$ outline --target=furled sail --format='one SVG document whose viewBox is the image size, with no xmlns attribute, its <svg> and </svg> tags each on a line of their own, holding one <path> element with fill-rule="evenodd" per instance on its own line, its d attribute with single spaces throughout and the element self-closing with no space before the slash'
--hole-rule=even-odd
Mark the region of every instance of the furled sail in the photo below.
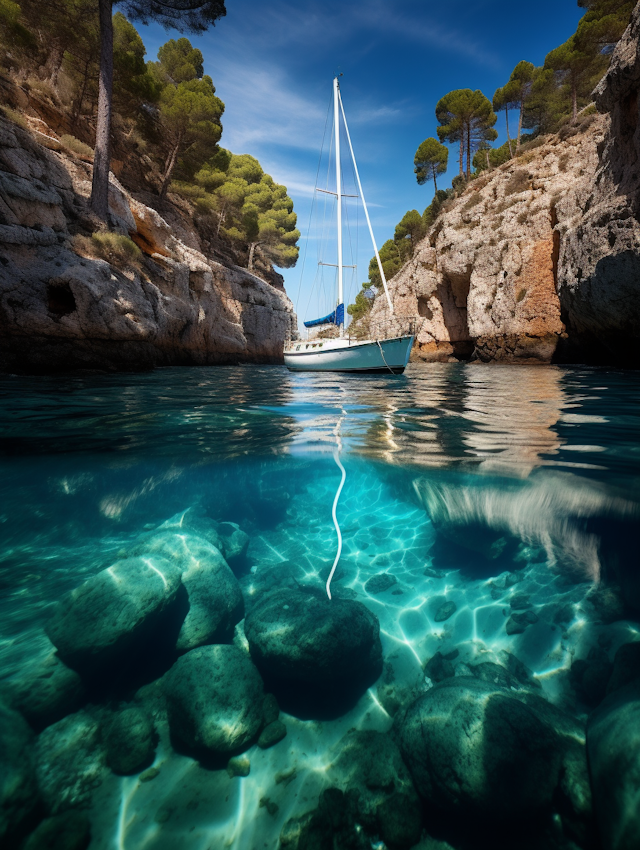
<svg viewBox="0 0 640 850">
<path fill-rule="evenodd" d="M 304 322 L 304 327 L 309 328 L 319 326 L 325 324 L 334 324 L 339 326 L 344 323 L 344 304 L 340 303 L 332 313 L 324 317 L 306 322 Z"/>
</svg>

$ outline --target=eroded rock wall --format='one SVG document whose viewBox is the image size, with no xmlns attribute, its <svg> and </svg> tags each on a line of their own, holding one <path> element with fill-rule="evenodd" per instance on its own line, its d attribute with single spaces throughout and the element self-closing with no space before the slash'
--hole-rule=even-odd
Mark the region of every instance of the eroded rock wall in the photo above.
<svg viewBox="0 0 640 850">
<path fill-rule="evenodd" d="M 559 259 L 558 290 L 568 333 L 568 344 L 563 346 L 566 359 L 640 366 L 640 135 L 639 114 L 640 68 L 640 3 L 634 10 L 631 22 L 614 52 L 609 70 L 594 92 L 597 109 L 610 114 L 610 129 L 599 146 L 600 161 L 595 178 L 579 204 L 566 210 L 566 216 L 560 222 L 561 246 Z"/>
<path fill-rule="evenodd" d="M 557 290 L 559 248 L 559 204 L 562 198 L 572 198 L 568 211 L 576 206 L 578 197 L 591 185 L 598 164 L 597 147 L 605 135 L 606 118 L 590 115 L 583 123 L 583 131 L 562 140 L 559 136 L 547 137 L 541 145 L 472 182 L 468 189 L 440 216 L 411 259 L 390 282 L 398 321 L 391 320 L 383 298 L 377 298 L 371 316 L 372 324 L 390 328 L 406 326 L 406 317 L 417 317 L 417 336 L 413 358 L 431 361 L 474 357 L 481 361 L 539 363 L 550 362 L 565 331 Z"/>
<path fill-rule="evenodd" d="M 241 362 L 282 363 L 283 343 L 297 328 L 292 304 L 284 292 L 238 266 L 225 266 L 203 255 L 196 232 L 177 234 L 159 213 L 132 197 L 112 176 L 110 206 L 114 226 L 121 234 L 129 234 L 143 252 L 141 262 L 116 265 L 87 255 L 74 236 L 93 230 L 87 203 L 90 191 L 90 165 L 80 158 L 74 159 L 37 141 L 37 136 L 0 117 L 0 370 L 16 372 L 46 372 L 71 369 L 134 369 L 164 365 L 235 363 Z"/>
</svg>

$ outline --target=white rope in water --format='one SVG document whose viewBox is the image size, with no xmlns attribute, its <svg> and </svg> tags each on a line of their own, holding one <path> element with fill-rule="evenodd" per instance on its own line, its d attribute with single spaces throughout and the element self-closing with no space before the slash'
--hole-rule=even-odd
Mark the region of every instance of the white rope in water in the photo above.
<svg viewBox="0 0 640 850">
<path fill-rule="evenodd" d="M 335 462 L 341 470 L 342 474 L 341 480 L 333 502 L 332 516 L 338 539 L 338 546 L 335 558 L 330 574 L 326 583 L 326 589 L 329 600 L 331 600 L 330 584 L 340 558 L 342 549 L 342 535 L 336 515 L 336 510 L 338 502 L 346 477 L 346 472 L 339 458 L 338 450 L 336 450 L 333 455 Z"/>
<path fill-rule="evenodd" d="M 338 541 L 338 546 L 333 565 L 326 583 L 326 590 L 329 600 L 331 600 L 330 584 L 334 574 L 341 555 L 342 547 L 342 536 L 336 513 L 338 503 L 346 478 L 346 471 L 340 460 L 339 456 L 342 446 L 340 435 L 340 428 L 342 421 L 347 415 L 346 410 L 342 408 L 342 415 L 339 419 L 334 430 L 334 433 L 336 437 L 337 447 L 334 451 L 333 456 L 335 462 L 341 470 L 341 480 L 334 499 L 332 510 L 332 518 L 336 530 Z"/>
</svg>

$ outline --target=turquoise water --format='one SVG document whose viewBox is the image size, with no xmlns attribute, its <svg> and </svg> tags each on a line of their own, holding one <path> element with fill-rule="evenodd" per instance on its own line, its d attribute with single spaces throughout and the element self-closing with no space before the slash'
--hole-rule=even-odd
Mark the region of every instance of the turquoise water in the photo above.
<svg viewBox="0 0 640 850">
<path fill-rule="evenodd" d="M 638 557 L 635 542 L 640 501 L 640 373 L 574 367 L 497 367 L 413 364 L 402 377 L 291 374 L 282 368 L 161 369 L 149 374 L 52 378 L 4 377 L 0 382 L 0 494 L 0 676 L 6 684 L 52 650 L 42 629 L 62 596 L 119 559 L 141 536 L 190 508 L 215 521 L 236 523 L 249 537 L 248 549 L 232 566 L 248 605 L 282 585 L 323 589 L 338 544 L 330 510 L 341 475 L 333 456 L 338 446 L 347 477 L 337 510 L 344 545 L 332 584 L 338 597 L 362 601 L 379 620 L 385 672 L 341 716 L 314 717 L 289 714 L 286 695 L 280 701 L 288 737 L 271 749 L 248 748 L 252 772 L 245 778 L 231 777 L 225 769 L 211 769 L 173 748 L 161 712 L 156 719 L 160 738 L 153 764 L 160 771 L 150 782 L 100 769 L 92 794 L 81 804 L 91 823 L 91 848 L 274 848 L 287 819 L 315 808 L 320 792 L 331 785 L 337 746 L 349 729 L 388 731 L 399 706 L 432 685 L 423 665 L 437 653 L 458 652 L 454 665 L 505 664 L 509 652 L 525 665 L 540 694 L 581 720 L 594 708 L 572 682 L 571 665 L 597 644 L 612 660 L 618 647 L 639 635 L 639 614 L 630 604 L 608 624 L 595 614 L 589 593 L 608 582 L 624 589 L 627 573 Z M 504 626 L 512 613 L 510 574 L 535 617 L 511 635 Z M 443 620 L 437 614 L 446 602 L 454 603 L 455 612 Z M 366 582 L 384 573 L 386 589 Z"/>
</svg>

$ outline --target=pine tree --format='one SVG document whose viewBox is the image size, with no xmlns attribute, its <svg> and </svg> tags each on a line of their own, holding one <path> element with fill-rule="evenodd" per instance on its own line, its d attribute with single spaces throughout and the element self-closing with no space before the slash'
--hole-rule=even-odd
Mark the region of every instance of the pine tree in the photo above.
<svg viewBox="0 0 640 850">
<path fill-rule="evenodd" d="M 418 184 L 423 185 L 428 179 L 433 179 L 435 192 L 438 192 L 436 176 L 446 172 L 448 160 L 448 149 L 434 138 L 431 137 L 424 140 L 418 148 L 414 157 L 414 171 Z"/>
<path fill-rule="evenodd" d="M 496 122 L 498 116 L 493 112 L 491 103 L 480 90 L 461 89 L 450 92 L 441 99 L 436 106 L 436 117 L 440 125 L 437 130 L 440 141 L 460 142 L 460 175 L 464 176 L 463 159 L 466 151 L 466 179 L 470 179 L 472 152 L 485 142 L 496 138 L 495 133 L 492 129 Z"/>
<path fill-rule="evenodd" d="M 161 199 L 165 196 L 179 157 L 191 152 L 193 171 L 214 154 L 222 132 L 220 118 L 224 110 L 224 104 L 215 94 L 215 88 L 210 77 L 206 75 L 199 79 L 194 79 L 165 87 L 160 95 L 159 116 L 168 149 L 160 195 Z"/>
<path fill-rule="evenodd" d="M 100 65 L 97 121 L 91 199 L 91 209 L 101 218 L 106 221 L 108 217 L 108 195 L 110 156 L 110 140 L 113 88 L 113 29 L 112 14 L 113 0 L 98 0 L 100 39 Z M 152 20 L 166 27 L 172 27 L 180 31 L 202 32 L 226 14 L 224 0 L 123 0 L 119 5 L 129 19 L 138 20 L 147 23 Z"/>
<path fill-rule="evenodd" d="M 591 77 L 594 71 L 594 64 L 600 60 L 598 64 L 603 64 L 603 58 L 599 54 L 595 56 L 590 52 L 585 52 L 578 46 L 575 35 L 569 38 L 566 42 L 553 50 L 546 56 L 544 68 L 563 73 L 568 79 L 571 93 L 572 122 L 576 121 L 578 109 L 577 107 L 580 84 L 587 78 Z"/>
</svg>

